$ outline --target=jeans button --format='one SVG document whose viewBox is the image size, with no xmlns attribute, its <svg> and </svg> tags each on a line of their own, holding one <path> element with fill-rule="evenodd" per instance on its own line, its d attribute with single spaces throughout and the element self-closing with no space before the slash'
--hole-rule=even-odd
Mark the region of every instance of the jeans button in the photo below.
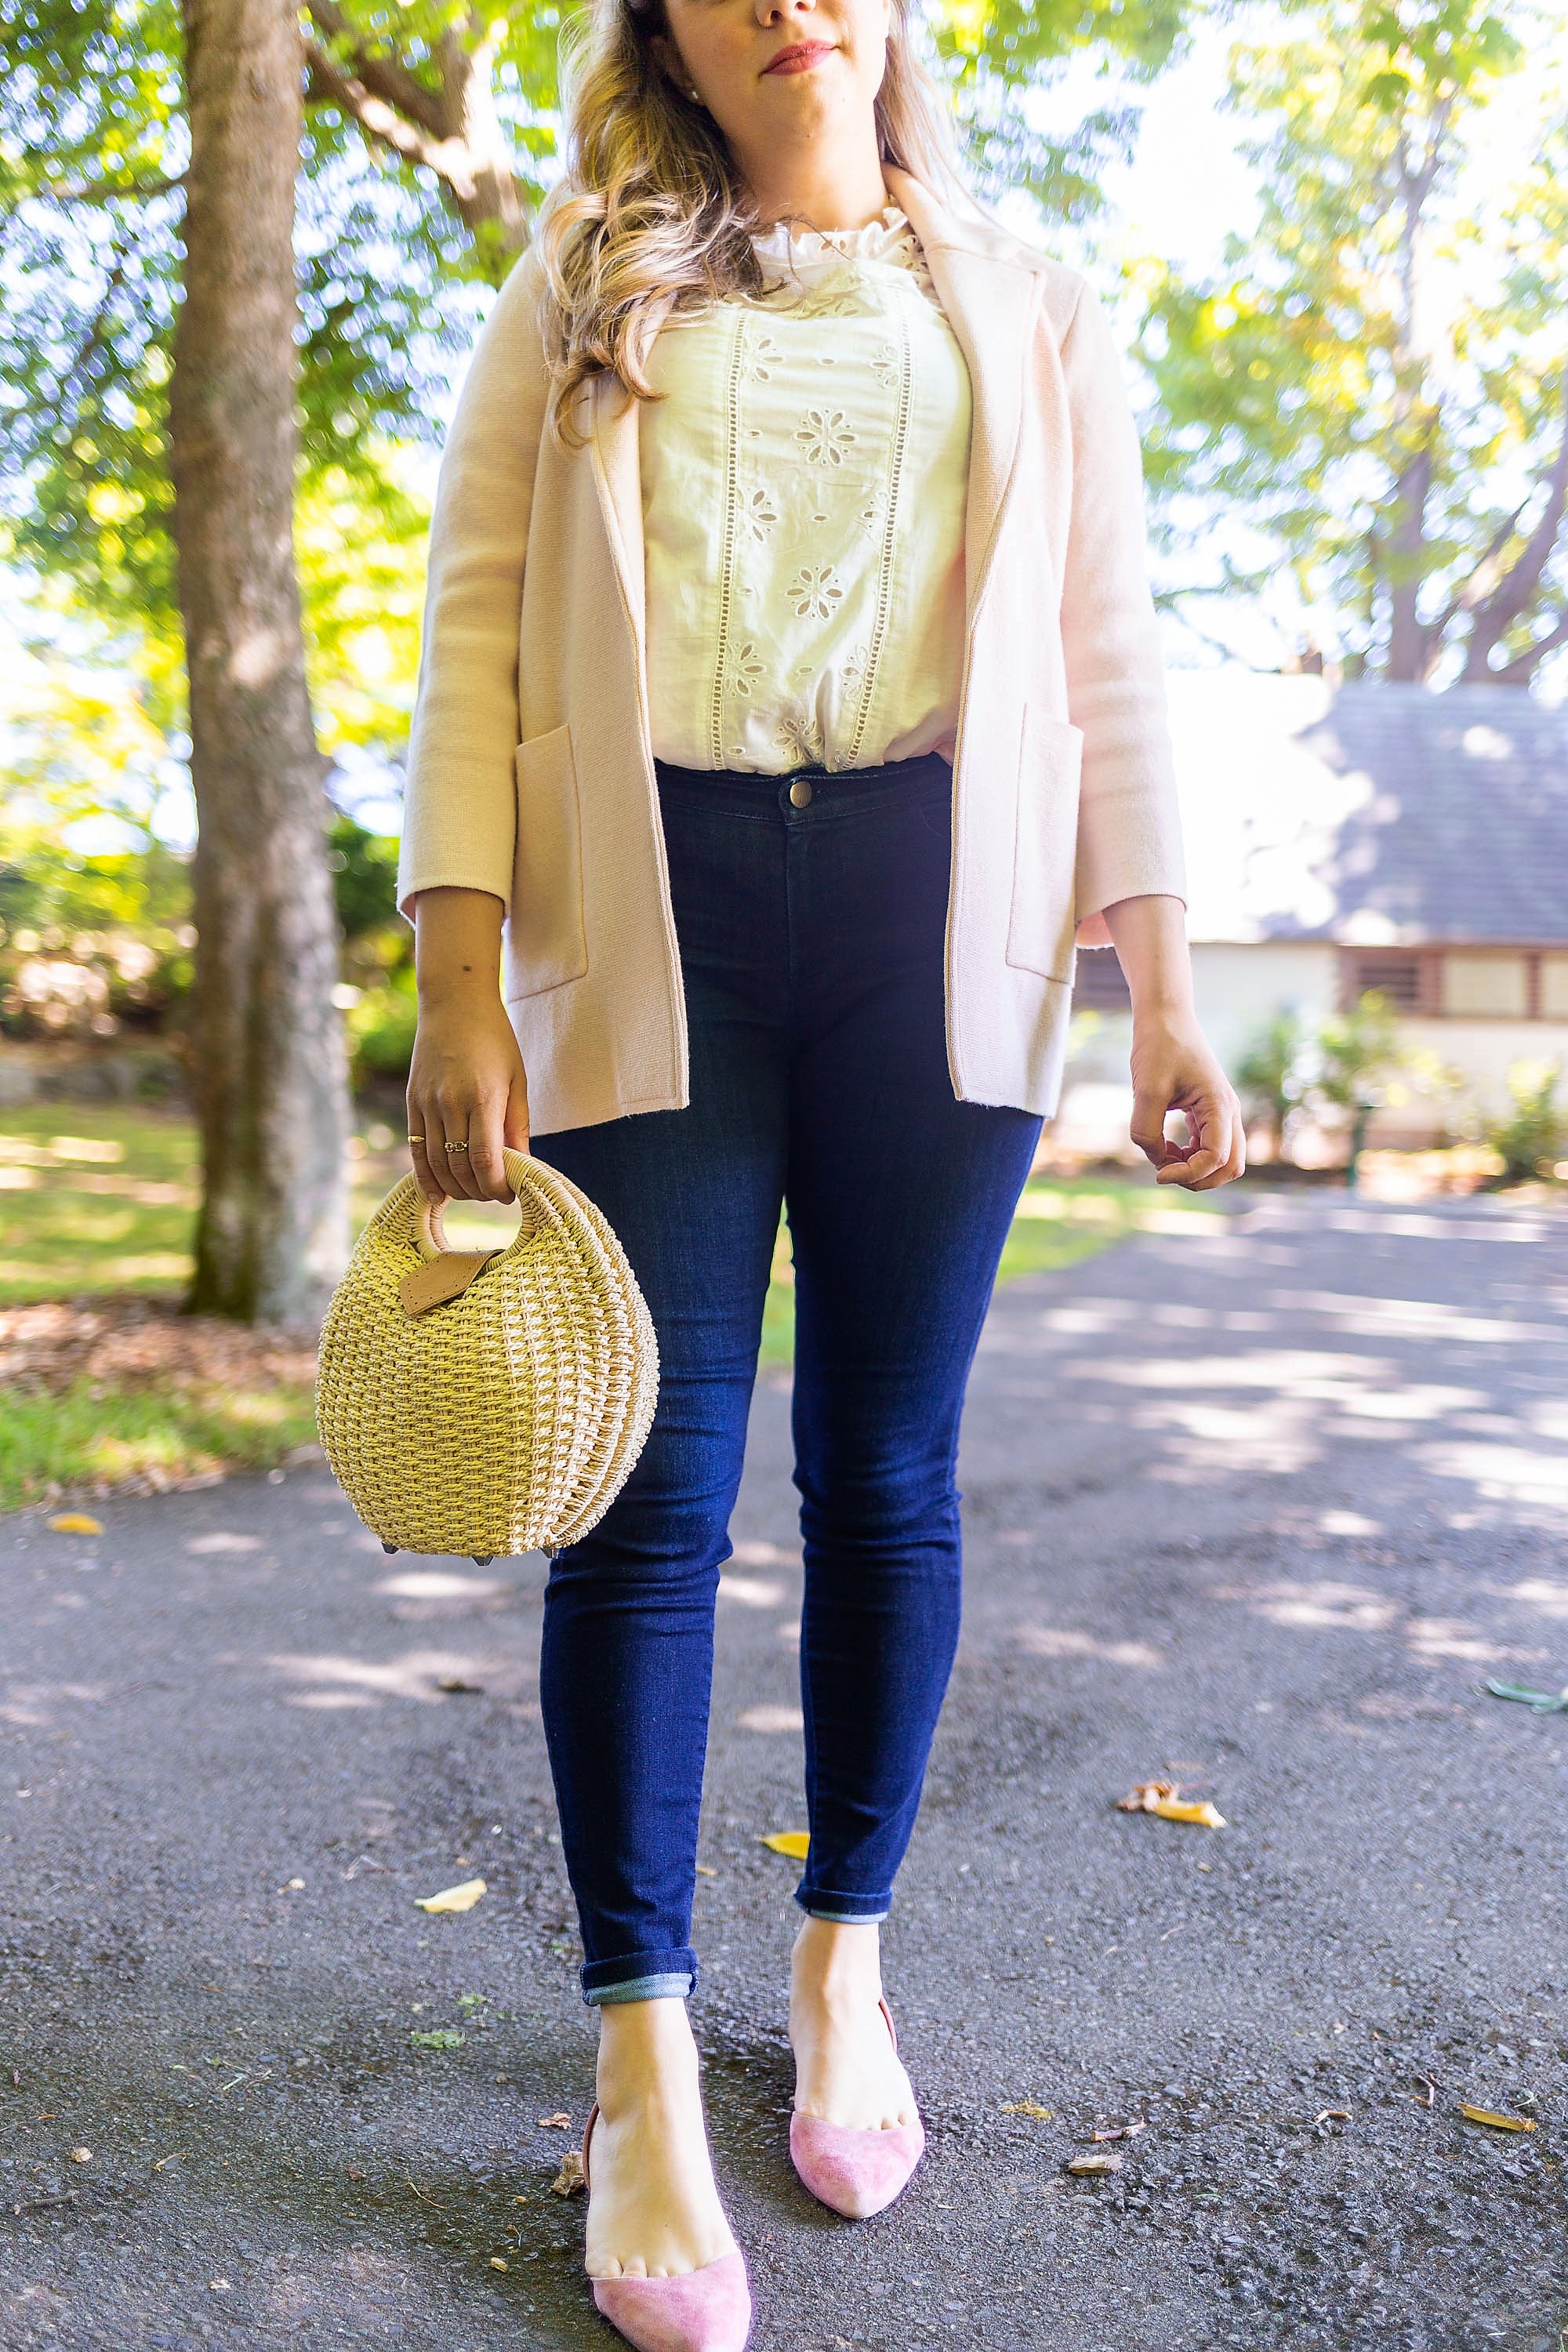
<svg viewBox="0 0 1568 2352">
<path fill-rule="evenodd" d="M 809 781 L 799 778 L 790 785 L 789 792 L 790 802 L 797 808 L 804 808 L 811 803 L 813 796 L 813 787 Z"/>
</svg>

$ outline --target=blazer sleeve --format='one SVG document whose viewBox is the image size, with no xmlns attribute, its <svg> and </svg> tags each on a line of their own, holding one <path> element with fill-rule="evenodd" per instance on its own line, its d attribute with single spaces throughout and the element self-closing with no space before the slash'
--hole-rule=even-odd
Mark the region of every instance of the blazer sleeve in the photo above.
<svg viewBox="0 0 1568 2352">
<path fill-rule="evenodd" d="M 516 819 L 515 756 L 520 732 L 518 666 L 523 578 L 537 462 L 550 387 L 536 310 L 542 268 L 531 250 L 514 265 L 479 334 L 442 456 L 430 535 L 421 652 L 405 773 L 404 824 L 396 884 L 397 908 L 408 918 L 413 896 L 421 889 L 452 885 L 488 891 L 510 907 L 513 885 Z"/>
<path fill-rule="evenodd" d="M 1062 596 L 1062 631 L 1069 718 L 1084 733 L 1075 882 L 1079 945 L 1110 943 L 1100 909 L 1126 898 L 1163 893 L 1185 899 L 1186 883 L 1157 622 L 1148 576 L 1142 452 L 1120 361 L 1105 310 L 1087 283 L 1082 288 L 1061 347 L 1072 437 L 1072 492 Z"/>
</svg>

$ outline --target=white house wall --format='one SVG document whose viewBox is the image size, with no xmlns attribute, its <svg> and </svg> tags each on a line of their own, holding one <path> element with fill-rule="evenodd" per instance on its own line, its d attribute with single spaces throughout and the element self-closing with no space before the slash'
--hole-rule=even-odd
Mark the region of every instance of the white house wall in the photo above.
<svg viewBox="0 0 1568 2352">
<path fill-rule="evenodd" d="M 1337 1009 L 1339 959 L 1335 945 L 1322 941 L 1284 941 L 1247 944 L 1197 941 L 1192 949 L 1195 1003 L 1205 1034 L 1227 1068 L 1236 1065 L 1259 1031 L 1278 1013 L 1293 1008 L 1313 1027 Z"/>
<path fill-rule="evenodd" d="M 1488 1117 L 1509 1108 L 1508 1070 L 1518 1062 L 1556 1061 L 1568 1079 L 1568 1021 L 1409 1019 L 1399 1024 L 1404 1050 L 1459 1074 L 1458 1099 L 1431 1095 L 1412 1076 L 1396 1083 L 1406 1100 L 1390 1105 L 1373 1124 L 1371 1141 L 1417 1146 L 1433 1141 L 1468 1102 Z M 1339 950 L 1322 941 L 1196 942 L 1191 948 L 1196 1007 L 1204 1029 L 1226 1066 L 1234 1068 L 1255 1036 L 1275 1014 L 1292 1008 L 1312 1027 L 1339 1010 Z M 1050 1133 L 1056 1145 L 1093 1156 L 1130 1156 L 1126 1132 L 1132 1100 L 1127 1074 L 1131 1026 L 1127 1014 L 1076 1017 L 1060 1109 Z"/>
</svg>

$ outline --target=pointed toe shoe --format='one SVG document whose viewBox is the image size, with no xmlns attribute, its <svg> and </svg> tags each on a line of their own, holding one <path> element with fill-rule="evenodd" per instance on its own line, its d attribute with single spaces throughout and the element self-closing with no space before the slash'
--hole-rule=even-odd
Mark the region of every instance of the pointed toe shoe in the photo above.
<svg viewBox="0 0 1568 2352">
<path fill-rule="evenodd" d="M 918 2165 L 926 2143 L 921 2120 L 888 2128 L 865 2129 L 842 2126 L 797 2112 L 791 2116 L 790 2158 L 802 2182 L 818 2200 L 847 2219 L 866 2219 L 884 2210 L 900 2194 Z M 885 2000 L 879 2002 L 897 2052 L 897 2033 Z"/>
<path fill-rule="evenodd" d="M 751 2330 L 752 2306 L 745 2263 L 739 2250 L 690 2272 L 668 2277 L 607 2277 L 590 2280 L 596 2308 L 637 2352 L 743 2352 Z M 590 2193 L 589 2145 L 599 2111 L 595 2101 L 587 2119 L 583 2144 L 583 2172 Z"/>
</svg>

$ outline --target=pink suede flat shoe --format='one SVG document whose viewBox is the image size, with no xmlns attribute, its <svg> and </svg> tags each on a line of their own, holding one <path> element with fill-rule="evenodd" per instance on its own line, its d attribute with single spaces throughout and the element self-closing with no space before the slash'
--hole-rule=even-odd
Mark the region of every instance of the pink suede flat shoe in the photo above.
<svg viewBox="0 0 1568 2352">
<path fill-rule="evenodd" d="M 841 2126 L 795 2111 L 790 2124 L 790 2158 L 804 2185 L 821 2202 L 847 2218 L 866 2219 L 889 2206 L 909 2182 L 924 2149 L 925 2137 L 921 2120 L 888 2128 L 865 2129 Z M 884 1998 L 879 2002 L 897 2052 L 897 2031 Z"/>
<path fill-rule="evenodd" d="M 637 2352 L 742 2352 L 750 2333 L 752 2307 L 744 2260 L 738 2250 L 692 2272 L 674 2276 L 594 2278 L 591 2283 L 597 2309 Z M 600 2110 L 595 2100 L 587 2117 L 583 2144 L 583 2169 L 590 2195 L 589 2143 Z"/>
</svg>

